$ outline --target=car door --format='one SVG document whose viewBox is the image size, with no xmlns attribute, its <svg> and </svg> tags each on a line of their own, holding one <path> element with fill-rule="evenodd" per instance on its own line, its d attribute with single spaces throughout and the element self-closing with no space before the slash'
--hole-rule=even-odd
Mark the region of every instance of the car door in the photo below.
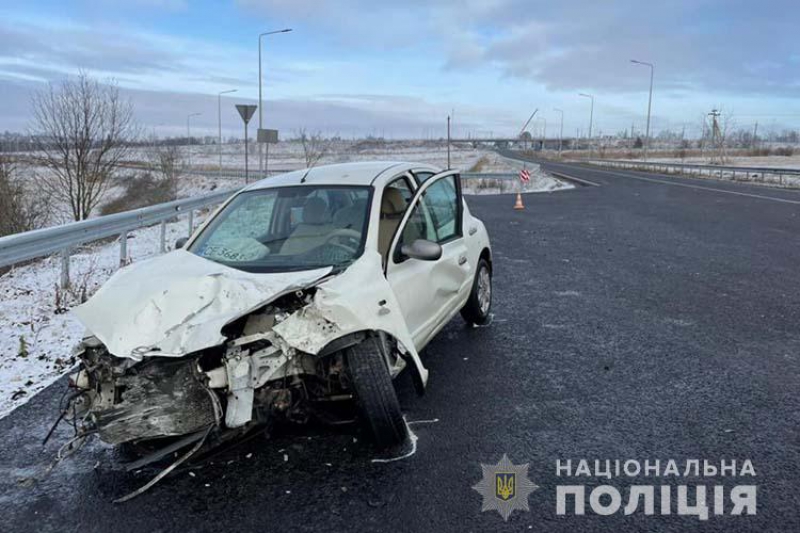
<svg viewBox="0 0 800 533">
<path fill-rule="evenodd" d="M 460 180 L 457 172 L 449 171 L 431 177 L 422 184 L 414 196 L 393 238 L 390 248 L 386 271 L 387 279 L 396 296 L 416 348 L 421 349 L 457 311 L 471 285 L 474 266 L 470 264 L 463 232 L 463 205 L 461 197 Z M 442 249 L 442 256 L 434 261 L 414 259 L 404 256 L 401 251 L 403 244 L 410 244 L 417 239 L 424 239 L 438 243 Z"/>
</svg>

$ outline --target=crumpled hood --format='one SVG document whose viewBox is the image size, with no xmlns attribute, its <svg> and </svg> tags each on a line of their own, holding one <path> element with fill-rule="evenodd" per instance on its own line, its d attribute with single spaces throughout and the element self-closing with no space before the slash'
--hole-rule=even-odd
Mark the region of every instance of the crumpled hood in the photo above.
<svg viewBox="0 0 800 533">
<path fill-rule="evenodd" d="M 220 333 L 224 325 L 268 303 L 279 296 L 293 290 L 306 287 L 330 273 L 330 267 L 306 271 L 262 274 L 247 273 L 204 259 L 184 250 L 177 250 L 122 269 L 110 278 L 89 301 L 75 308 L 73 312 L 86 328 L 101 341 L 113 355 L 140 359 L 144 356 L 163 356 L 178 357 L 223 343 L 226 338 Z"/>
</svg>

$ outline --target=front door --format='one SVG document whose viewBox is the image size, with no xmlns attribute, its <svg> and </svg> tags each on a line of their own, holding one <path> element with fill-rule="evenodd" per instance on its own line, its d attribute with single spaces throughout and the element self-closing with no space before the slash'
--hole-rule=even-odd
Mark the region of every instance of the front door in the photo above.
<svg viewBox="0 0 800 533">
<path fill-rule="evenodd" d="M 417 349 L 421 349 L 458 310 L 464 291 L 468 290 L 474 265 L 470 266 L 462 229 L 462 218 L 463 212 L 459 176 L 454 172 L 448 171 L 427 179 L 414 196 L 393 239 L 387 263 L 387 278 L 394 291 Z M 439 243 L 442 247 L 442 257 L 435 261 L 423 261 L 404 256 L 401 251 L 403 244 L 412 244 L 417 238 Z"/>
</svg>

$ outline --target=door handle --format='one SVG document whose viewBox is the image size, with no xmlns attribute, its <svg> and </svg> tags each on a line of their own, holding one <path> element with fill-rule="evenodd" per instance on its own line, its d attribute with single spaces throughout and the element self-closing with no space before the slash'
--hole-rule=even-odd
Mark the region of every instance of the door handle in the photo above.
<svg viewBox="0 0 800 533">
<path fill-rule="evenodd" d="M 474 235 L 477 231 L 477 227 L 474 226 L 469 229 L 469 234 L 470 236 Z"/>
<path fill-rule="evenodd" d="M 458 261 L 459 266 L 464 265 L 467 261 L 467 257 L 465 256 L 461 256 Z"/>
</svg>

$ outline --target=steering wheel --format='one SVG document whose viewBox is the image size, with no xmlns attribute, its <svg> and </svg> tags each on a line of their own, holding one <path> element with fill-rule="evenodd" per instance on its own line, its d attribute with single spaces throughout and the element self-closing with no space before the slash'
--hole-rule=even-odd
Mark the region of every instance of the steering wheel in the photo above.
<svg viewBox="0 0 800 533">
<path fill-rule="evenodd" d="M 361 233 L 355 230 L 347 228 L 343 228 L 333 231 L 325 240 L 324 245 L 331 245 L 342 249 L 351 254 L 355 254 L 357 251 L 361 241 Z M 337 239 L 349 239 L 358 243 L 356 246 L 351 246 L 345 243 L 331 242 Z"/>
</svg>

